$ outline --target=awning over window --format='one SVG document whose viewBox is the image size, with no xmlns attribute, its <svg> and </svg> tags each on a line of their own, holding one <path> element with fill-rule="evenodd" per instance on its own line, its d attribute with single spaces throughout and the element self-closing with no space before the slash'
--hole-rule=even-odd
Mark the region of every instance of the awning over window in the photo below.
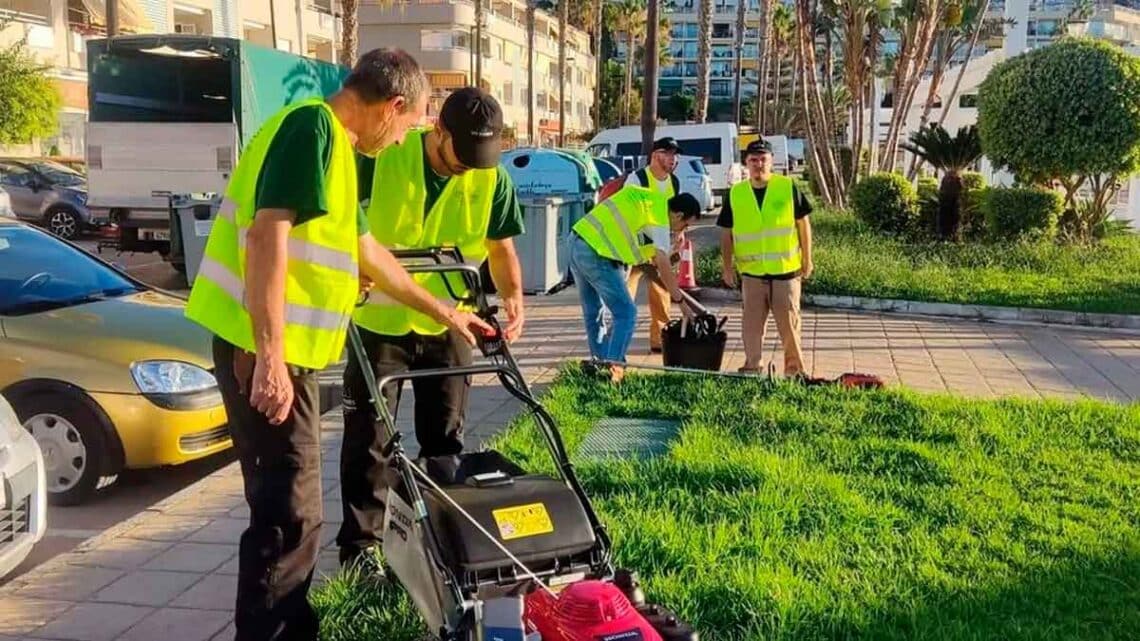
<svg viewBox="0 0 1140 641">
<path fill-rule="evenodd" d="M 119 32 L 152 33 L 156 30 L 148 16 L 144 13 L 138 0 L 118 0 L 118 24 Z M 102 25 L 106 25 L 106 14 L 107 0 L 78 0 L 86 9 L 90 15 L 91 22 Z"/>
</svg>

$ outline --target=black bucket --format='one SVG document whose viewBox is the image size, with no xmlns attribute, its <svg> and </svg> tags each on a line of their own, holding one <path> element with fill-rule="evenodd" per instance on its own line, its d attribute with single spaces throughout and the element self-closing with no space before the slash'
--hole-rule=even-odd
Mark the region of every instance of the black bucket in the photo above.
<svg viewBox="0 0 1140 641">
<path fill-rule="evenodd" d="M 720 371 L 727 342 L 727 333 L 716 326 L 716 319 L 712 318 L 711 330 L 700 327 L 700 322 L 687 325 L 682 337 L 682 321 L 678 320 L 671 321 L 662 329 L 663 366 L 714 371 Z"/>
</svg>

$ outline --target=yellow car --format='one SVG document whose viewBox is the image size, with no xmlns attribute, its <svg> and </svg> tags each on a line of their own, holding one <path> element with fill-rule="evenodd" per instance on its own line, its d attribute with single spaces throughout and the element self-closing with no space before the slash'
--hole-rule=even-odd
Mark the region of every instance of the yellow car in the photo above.
<svg viewBox="0 0 1140 641">
<path fill-rule="evenodd" d="M 0 218 L 0 390 L 43 451 L 49 500 L 56 505 L 80 504 L 97 489 L 112 483 L 122 469 L 177 464 L 204 457 L 231 447 L 226 415 L 212 370 L 211 339 L 207 331 L 183 317 L 183 300 L 146 286 L 77 247 L 23 223 Z"/>
</svg>

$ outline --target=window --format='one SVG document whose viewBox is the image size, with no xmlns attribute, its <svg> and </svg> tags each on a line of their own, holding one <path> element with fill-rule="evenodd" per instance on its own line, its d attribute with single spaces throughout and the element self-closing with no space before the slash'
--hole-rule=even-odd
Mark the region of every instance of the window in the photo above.
<svg viewBox="0 0 1140 641">
<path fill-rule="evenodd" d="M 713 38 L 732 38 L 732 25 L 729 23 L 714 23 L 713 28 Z"/>
<path fill-rule="evenodd" d="M 11 225 L 0 230 L 0 314 L 13 315 L 64 308 L 104 298 L 121 296 L 137 292 L 141 289 L 112 269 L 95 260 L 86 253 L 33 228 Z"/>
<path fill-rule="evenodd" d="M 745 43 L 742 48 L 742 53 L 745 59 L 754 59 L 759 57 L 759 49 L 758 45 L 754 43 L 750 44 Z"/>
<path fill-rule="evenodd" d="M 713 61 L 710 68 L 710 76 L 714 78 L 730 78 L 734 76 L 733 62 Z"/>
<path fill-rule="evenodd" d="M 973 109 L 977 108 L 978 96 L 977 94 L 964 94 L 959 97 L 959 107 L 965 109 Z"/>
<path fill-rule="evenodd" d="M 732 96 L 732 81 L 728 80 L 715 80 L 710 82 L 710 94 L 714 96 L 723 97 Z"/>
<path fill-rule="evenodd" d="M 18 165 L 13 165 L 5 164 L 0 166 L 0 185 L 17 188 L 29 188 L 35 176 L 30 170 Z"/>
<path fill-rule="evenodd" d="M 693 41 L 687 41 L 683 43 L 683 53 L 682 57 L 686 59 L 695 59 L 699 57 L 699 47 L 697 42 Z"/>
<path fill-rule="evenodd" d="M 513 105 L 515 98 L 515 91 L 512 82 L 506 82 L 503 86 L 503 100 L 505 105 Z"/>
<path fill-rule="evenodd" d="M 721 164 L 722 158 L 721 152 L 722 142 L 720 138 L 702 138 L 700 139 L 679 139 L 678 143 L 685 150 L 685 155 L 696 156 L 700 157 L 705 164 Z"/>
<path fill-rule="evenodd" d="M 713 45 L 712 50 L 712 57 L 715 59 L 734 59 L 734 50 L 732 45 Z"/>
<path fill-rule="evenodd" d="M 426 51 L 444 51 L 456 49 L 468 49 L 470 44 L 470 34 L 464 31 L 452 30 L 421 30 L 421 50 Z"/>
</svg>

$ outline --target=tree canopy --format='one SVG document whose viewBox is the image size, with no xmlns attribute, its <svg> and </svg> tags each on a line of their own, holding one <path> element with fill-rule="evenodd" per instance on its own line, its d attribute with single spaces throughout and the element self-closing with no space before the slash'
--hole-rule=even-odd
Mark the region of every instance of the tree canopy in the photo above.
<svg viewBox="0 0 1140 641">
<path fill-rule="evenodd" d="M 52 135 L 57 131 L 60 96 L 54 84 L 46 74 L 47 68 L 36 61 L 22 41 L 0 49 L 0 144 L 25 144 L 36 138 Z"/>
</svg>

